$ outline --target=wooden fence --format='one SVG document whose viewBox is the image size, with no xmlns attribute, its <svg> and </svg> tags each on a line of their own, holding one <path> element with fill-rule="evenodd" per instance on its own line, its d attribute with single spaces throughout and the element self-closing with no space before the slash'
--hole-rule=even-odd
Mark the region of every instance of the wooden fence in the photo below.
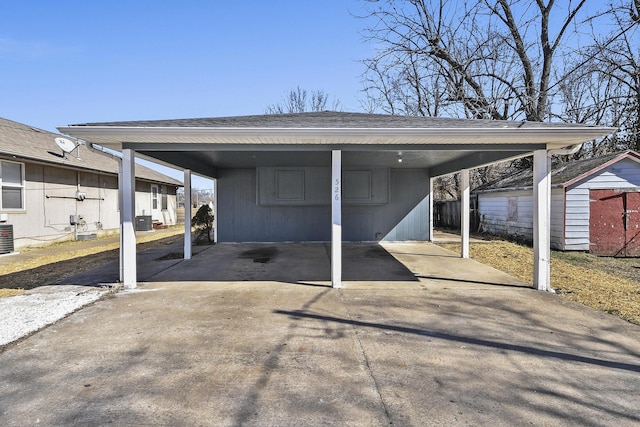
<svg viewBox="0 0 640 427">
<path fill-rule="evenodd" d="M 460 199 L 455 201 L 436 201 L 434 204 L 434 227 L 441 228 L 446 228 L 456 230 L 460 230 L 461 210 L 461 203 Z M 477 206 L 477 197 L 471 195 L 470 200 L 470 228 L 471 232 L 477 231 L 480 223 Z"/>
</svg>

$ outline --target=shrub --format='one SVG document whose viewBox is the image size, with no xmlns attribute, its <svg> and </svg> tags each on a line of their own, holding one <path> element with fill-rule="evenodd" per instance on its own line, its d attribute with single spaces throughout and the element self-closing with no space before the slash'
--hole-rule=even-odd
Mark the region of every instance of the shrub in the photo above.
<svg viewBox="0 0 640 427">
<path fill-rule="evenodd" d="M 213 227 L 214 216 L 211 207 L 206 204 L 200 207 L 197 211 L 195 215 L 192 219 L 192 225 L 196 232 L 196 241 L 202 240 L 205 236 L 210 245 L 212 243 L 211 234 Z"/>
</svg>

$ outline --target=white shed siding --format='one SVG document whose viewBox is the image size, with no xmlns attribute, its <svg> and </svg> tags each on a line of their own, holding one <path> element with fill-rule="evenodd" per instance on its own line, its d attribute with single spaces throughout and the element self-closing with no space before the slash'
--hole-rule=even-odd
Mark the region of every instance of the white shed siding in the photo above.
<svg viewBox="0 0 640 427">
<path fill-rule="evenodd" d="M 565 250 L 589 250 L 589 219 L 590 215 L 589 206 L 589 190 L 596 189 L 635 188 L 640 186 L 640 165 L 636 160 L 628 159 L 623 159 L 608 167 L 568 187 L 566 193 L 566 213 Z"/>
<path fill-rule="evenodd" d="M 589 228 L 590 210 L 589 193 L 590 189 L 612 189 L 635 188 L 640 187 L 640 163 L 630 158 L 626 158 L 566 188 L 553 188 L 551 196 L 551 246 L 556 249 L 567 250 L 589 250 Z M 532 190 L 504 191 L 478 194 L 478 208 L 481 219 L 481 230 L 500 235 L 508 235 L 518 239 L 530 240 L 532 236 L 533 213 Z M 507 221 L 508 209 L 508 200 L 513 197 L 517 197 L 518 215 L 518 221 Z"/>
<path fill-rule="evenodd" d="M 564 249 L 563 245 L 564 241 L 564 190 L 559 188 L 553 188 L 551 194 L 551 218 L 550 222 L 551 228 L 551 247 L 555 249 Z"/>
<path fill-rule="evenodd" d="M 508 235 L 520 240 L 531 240 L 533 233 L 532 227 L 533 223 L 533 198 L 530 191 L 512 191 L 508 192 L 488 193 L 478 194 L 478 209 L 481 220 L 480 228 L 483 231 L 498 235 Z M 510 198 L 516 198 L 517 214 L 516 220 L 508 220 L 509 202 Z"/>
</svg>

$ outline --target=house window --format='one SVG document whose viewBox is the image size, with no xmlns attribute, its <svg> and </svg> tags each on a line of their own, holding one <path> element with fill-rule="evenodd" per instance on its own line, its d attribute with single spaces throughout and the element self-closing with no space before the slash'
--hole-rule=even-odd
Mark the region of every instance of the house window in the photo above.
<svg viewBox="0 0 640 427">
<path fill-rule="evenodd" d="M 518 221 L 518 197 L 508 197 L 507 200 L 508 201 L 507 208 L 507 221 Z"/>
<path fill-rule="evenodd" d="M 161 209 L 163 210 L 167 210 L 168 208 L 168 199 L 167 190 L 166 186 L 162 185 L 160 190 L 161 192 Z"/>
<path fill-rule="evenodd" d="M 24 165 L 20 163 L 6 161 L 2 161 L 0 164 L 0 173 L 1 178 L 0 182 L 1 190 L 1 204 L 0 208 L 4 210 L 19 210 L 24 209 Z"/>
<path fill-rule="evenodd" d="M 151 188 L 152 196 L 152 209 L 154 210 L 158 209 L 158 189 L 156 186 L 152 186 Z"/>
</svg>

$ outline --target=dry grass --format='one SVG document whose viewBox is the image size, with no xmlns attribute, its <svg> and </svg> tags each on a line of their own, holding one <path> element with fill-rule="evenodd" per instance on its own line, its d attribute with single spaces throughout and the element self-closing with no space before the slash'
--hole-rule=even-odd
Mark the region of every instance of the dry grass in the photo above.
<svg viewBox="0 0 640 427">
<path fill-rule="evenodd" d="M 552 252 L 551 267 L 551 287 L 564 297 L 583 304 L 618 316 L 630 322 L 640 325 L 640 281 L 633 279 L 639 275 L 638 261 L 622 260 L 611 258 L 594 258 L 591 254 L 569 254 L 558 252 Z M 471 243 L 470 254 L 473 259 L 508 273 L 528 283 L 532 283 L 533 271 L 533 252 L 531 248 L 514 243 L 498 240 L 479 243 Z M 441 246 L 456 252 L 460 251 L 460 244 L 442 244 Z"/>
<path fill-rule="evenodd" d="M 0 267 L 0 298 L 18 295 L 26 290 L 40 286 L 58 282 L 72 276 L 107 264 L 118 260 L 118 252 L 119 242 L 106 241 L 101 245 L 87 247 L 80 242 L 69 241 L 58 244 L 56 248 L 62 247 L 68 249 L 61 251 L 57 250 L 43 251 L 35 248 L 31 251 L 41 251 L 43 255 L 14 262 Z M 183 227 L 173 227 L 168 229 L 152 233 L 148 233 L 137 237 L 138 250 L 145 250 L 157 246 L 169 244 L 182 238 Z M 78 258 L 82 258 L 82 262 L 78 262 Z"/>
<path fill-rule="evenodd" d="M 0 289 L 0 298 L 15 296 L 19 295 L 25 292 L 25 290 L 23 289 Z"/>
</svg>

